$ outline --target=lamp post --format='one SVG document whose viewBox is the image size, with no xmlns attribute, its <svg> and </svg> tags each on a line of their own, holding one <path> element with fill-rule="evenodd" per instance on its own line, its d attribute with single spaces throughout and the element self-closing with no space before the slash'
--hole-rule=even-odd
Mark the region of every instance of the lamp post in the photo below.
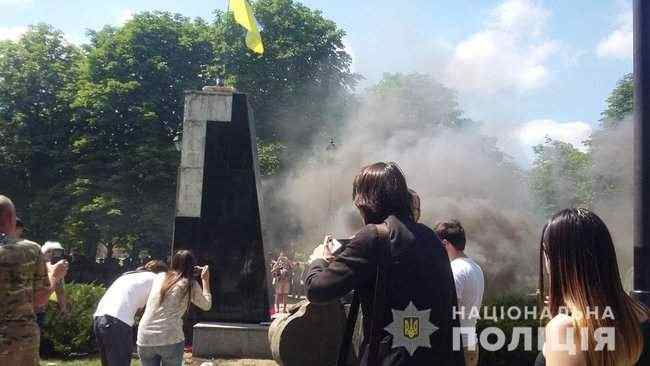
<svg viewBox="0 0 650 366">
<path fill-rule="evenodd" d="M 333 178 L 332 173 L 334 158 L 335 151 L 337 147 L 333 137 L 331 137 L 328 146 L 326 147 L 328 163 L 328 201 L 328 224 L 327 229 L 330 233 L 333 229 L 334 220 L 333 215 Z"/>
<path fill-rule="evenodd" d="M 634 285 L 633 296 L 650 307 L 650 0 L 634 0 L 633 10 L 634 22 L 633 34 L 634 40 L 634 118 L 635 140 L 635 205 L 634 240 Z"/>
</svg>

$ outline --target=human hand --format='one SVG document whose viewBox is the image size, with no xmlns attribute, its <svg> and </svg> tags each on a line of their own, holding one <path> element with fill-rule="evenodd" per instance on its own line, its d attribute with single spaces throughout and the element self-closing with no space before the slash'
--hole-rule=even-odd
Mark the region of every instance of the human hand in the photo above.
<svg viewBox="0 0 650 366">
<path fill-rule="evenodd" d="M 61 260 L 54 264 L 47 263 L 47 268 L 48 274 L 52 282 L 58 282 L 66 276 L 69 268 L 69 264 L 67 260 L 63 259 L 65 260 Z"/>
<path fill-rule="evenodd" d="M 323 241 L 323 245 L 328 245 L 332 240 L 332 234 L 328 234 L 326 235 L 325 236 Z"/>
<path fill-rule="evenodd" d="M 327 261 L 331 261 L 334 258 L 329 247 L 329 243 L 323 243 L 315 248 L 310 257 L 309 260 L 311 262 L 317 259 L 323 259 Z"/>
<path fill-rule="evenodd" d="M 209 281 L 210 277 L 209 267 L 210 266 L 206 265 L 202 267 L 201 268 L 201 272 L 200 276 L 203 281 Z"/>
</svg>

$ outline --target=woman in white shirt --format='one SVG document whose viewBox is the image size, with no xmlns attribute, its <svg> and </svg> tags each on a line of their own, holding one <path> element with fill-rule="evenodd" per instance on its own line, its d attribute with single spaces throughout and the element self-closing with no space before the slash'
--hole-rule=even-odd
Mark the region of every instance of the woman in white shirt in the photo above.
<svg viewBox="0 0 650 366">
<path fill-rule="evenodd" d="M 184 339 L 182 318 L 191 302 L 203 310 L 209 310 L 212 303 L 209 280 L 209 266 L 197 267 L 195 258 L 191 252 L 186 250 L 180 250 L 173 256 L 170 271 L 159 275 L 154 281 L 150 295 L 148 299 L 145 312 L 139 324 L 137 342 L 139 354 L 142 366 L 181 366 L 183 358 Z M 202 286 L 193 278 L 200 272 Z"/>
</svg>

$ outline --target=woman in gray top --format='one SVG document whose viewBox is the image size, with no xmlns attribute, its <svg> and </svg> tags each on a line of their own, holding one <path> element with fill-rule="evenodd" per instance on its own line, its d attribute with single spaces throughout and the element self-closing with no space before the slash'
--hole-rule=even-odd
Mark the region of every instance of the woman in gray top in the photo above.
<svg viewBox="0 0 650 366">
<path fill-rule="evenodd" d="M 180 250 L 173 256 L 170 271 L 159 275 L 154 281 L 144 314 L 139 324 L 137 340 L 138 350 L 142 366 L 182 366 L 184 339 L 182 317 L 187 310 L 190 302 L 206 311 L 210 309 L 212 302 L 210 291 L 208 266 L 197 267 L 195 258 L 190 251 Z M 201 285 L 194 279 L 194 274 L 200 271 Z"/>
</svg>

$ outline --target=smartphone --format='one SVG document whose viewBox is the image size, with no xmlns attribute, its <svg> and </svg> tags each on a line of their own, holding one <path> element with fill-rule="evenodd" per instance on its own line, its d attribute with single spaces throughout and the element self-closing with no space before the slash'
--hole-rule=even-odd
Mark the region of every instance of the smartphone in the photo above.
<svg viewBox="0 0 650 366">
<path fill-rule="evenodd" d="M 336 255 L 340 254 L 343 250 L 349 243 L 352 239 L 332 239 L 328 244 L 330 252 L 334 255 Z"/>
<path fill-rule="evenodd" d="M 64 259 L 66 259 L 64 255 L 64 251 L 60 250 L 53 250 L 52 255 L 50 262 L 50 264 L 55 264 Z"/>
<path fill-rule="evenodd" d="M 201 275 L 203 268 L 204 267 L 199 266 L 195 266 L 193 272 L 193 276 L 199 278 Z"/>
</svg>

